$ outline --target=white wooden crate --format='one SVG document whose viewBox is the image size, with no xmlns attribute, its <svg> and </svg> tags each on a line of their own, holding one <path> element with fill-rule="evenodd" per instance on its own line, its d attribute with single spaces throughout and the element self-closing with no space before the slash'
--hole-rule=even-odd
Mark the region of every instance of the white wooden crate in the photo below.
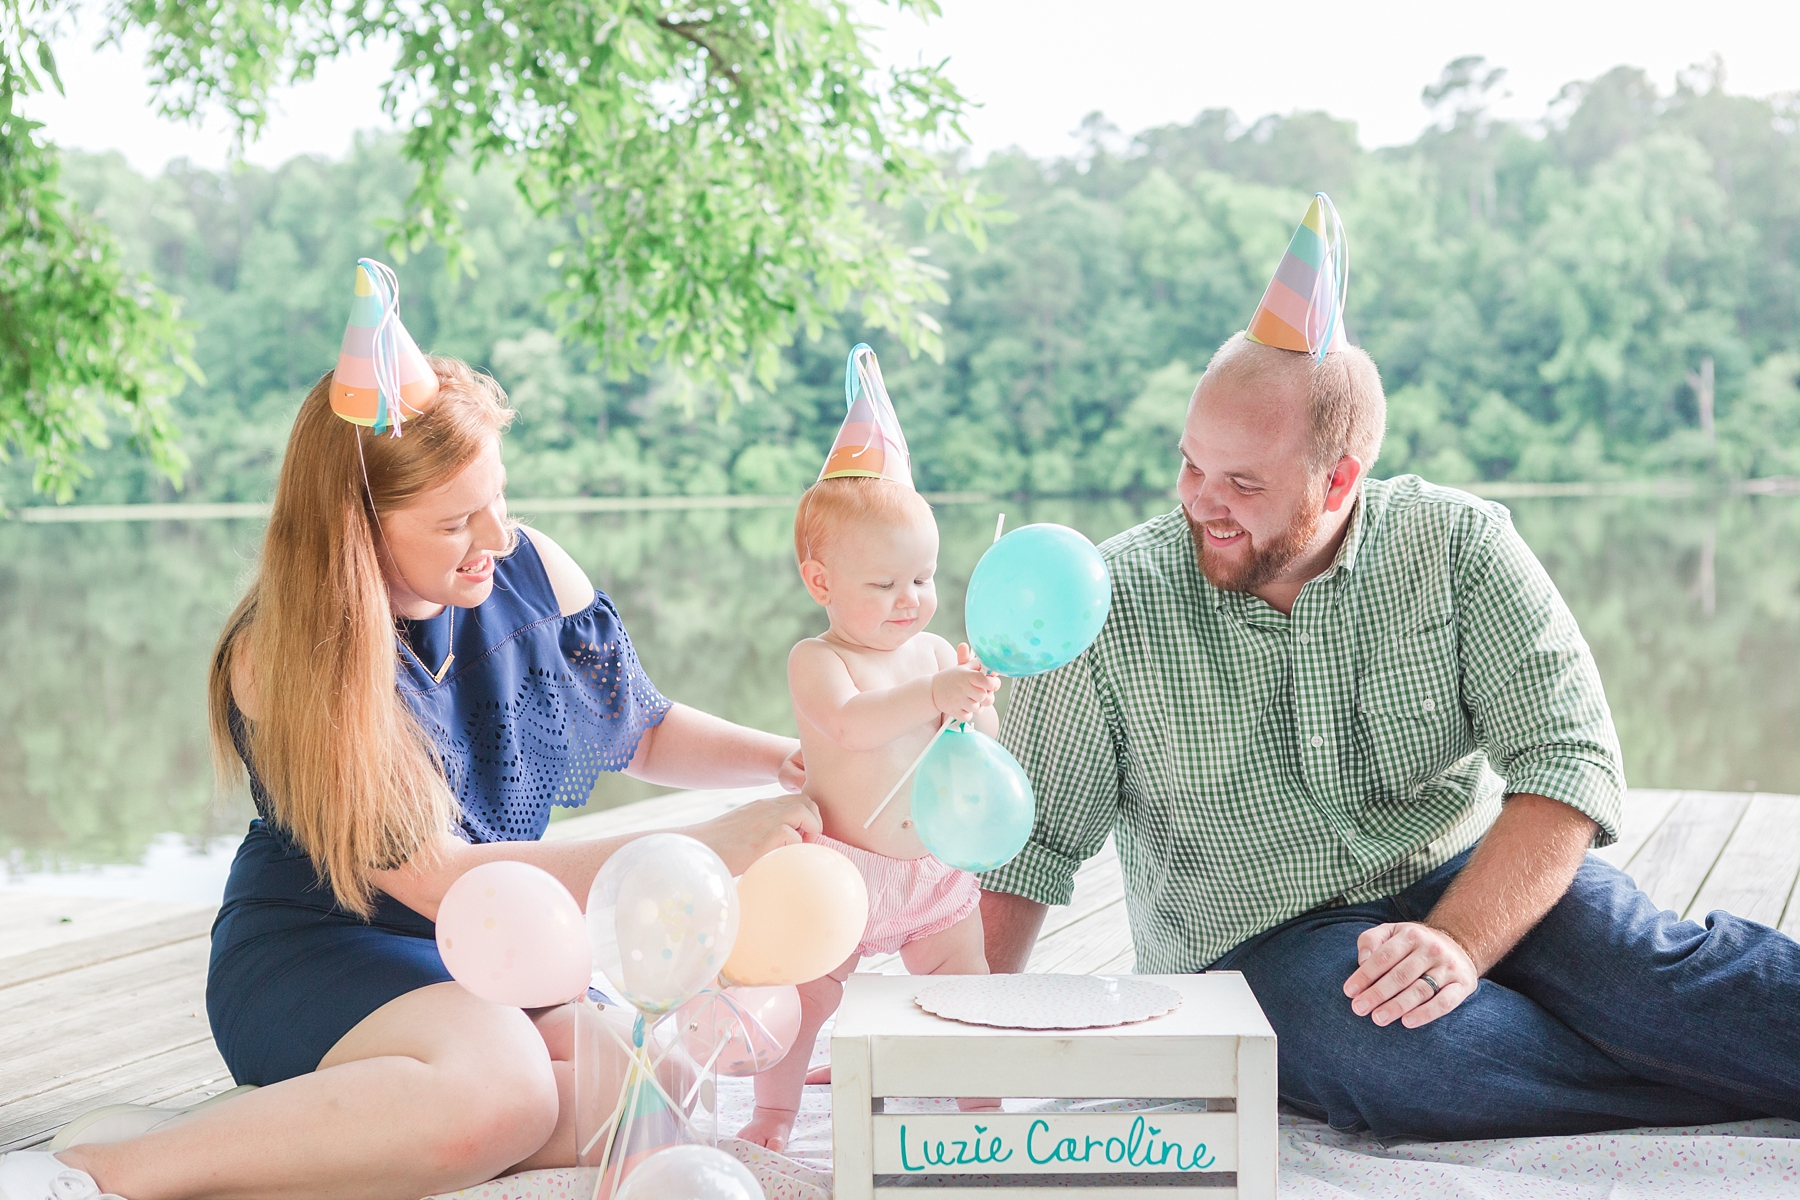
<svg viewBox="0 0 1800 1200">
<path fill-rule="evenodd" d="M 1084 1031 L 1011 1030 L 964 1024 L 926 1014 L 913 997 L 936 977 L 857 974 L 848 979 L 831 1040 L 835 1200 L 895 1200 L 923 1189 L 935 1200 L 1048 1200 L 1054 1188 L 1081 1200 L 1275 1200 L 1277 1181 L 1277 1064 L 1275 1035 L 1239 972 L 1144 977 L 1181 992 L 1183 1005 L 1166 1016 L 1131 1025 Z M 997 1097 L 1003 1098 L 1205 1100 L 1206 1112 L 901 1113 L 883 1111 L 892 1097 Z"/>
</svg>

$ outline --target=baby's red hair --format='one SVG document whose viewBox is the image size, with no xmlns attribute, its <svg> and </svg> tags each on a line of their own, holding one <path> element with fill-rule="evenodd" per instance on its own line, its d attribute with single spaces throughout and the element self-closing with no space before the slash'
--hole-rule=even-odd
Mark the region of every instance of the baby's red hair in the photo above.
<svg viewBox="0 0 1800 1200">
<path fill-rule="evenodd" d="M 794 535 L 797 564 L 813 559 L 821 561 L 834 540 L 847 530 L 868 525 L 892 526 L 921 520 L 934 521 L 930 506 L 915 489 L 885 478 L 865 477 L 837 477 L 818 481 L 801 498 L 795 520 Z"/>
</svg>

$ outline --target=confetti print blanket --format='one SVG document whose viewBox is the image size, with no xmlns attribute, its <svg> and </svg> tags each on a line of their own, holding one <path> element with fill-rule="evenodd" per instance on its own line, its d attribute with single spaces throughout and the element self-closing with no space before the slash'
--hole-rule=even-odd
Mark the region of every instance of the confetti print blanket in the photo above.
<svg viewBox="0 0 1800 1200">
<path fill-rule="evenodd" d="M 1684 1129 L 1646 1129 L 1577 1136 L 1384 1146 L 1366 1136 L 1337 1133 L 1315 1120 L 1283 1115 L 1279 1192 L 1283 1200 L 1626 1200 L 1790 1199 L 1800 1194 L 1800 1122 L 1772 1120 Z M 728 1137 L 720 1145 L 751 1167 L 770 1200 L 831 1200 L 828 1089 L 809 1088 L 788 1154 L 779 1155 Z M 593 1200 L 593 1175 L 586 1171 L 552 1170 L 515 1175 L 454 1194 L 453 1200 Z M 721 1106 L 727 1130 L 749 1119 L 749 1088 L 727 1089 Z"/>
<path fill-rule="evenodd" d="M 1565 1137 L 1385 1145 L 1364 1135 L 1338 1133 L 1318 1122 L 1285 1113 L 1281 1118 L 1280 1196 L 1285 1200 L 1775 1200 L 1800 1197 L 1800 1122 L 1769 1120 L 1681 1129 L 1643 1129 Z M 829 1088 L 808 1087 L 787 1153 L 779 1155 L 727 1136 L 719 1144 L 750 1167 L 770 1200 L 831 1200 Z M 594 1200 L 594 1173 L 584 1170 L 547 1170 L 511 1176 L 433 1200 Z M 753 1105 L 751 1081 L 726 1079 L 718 1089 L 721 1131 L 731 1133 L 749 1120 Z M 1044 1110 L 1072 1107 L 1068 1102 L 1007 1101 L 1007 1109 Z M 1109 1111 L 1142 1104 L 1118 1102 L 1074 1106 Z M 920 1110 L 955 1111 L 952 1103 L 921 1101 Z M 828 1030 L 821 1034 L 814 1062 L 826 1059 Z"/>
</svg>

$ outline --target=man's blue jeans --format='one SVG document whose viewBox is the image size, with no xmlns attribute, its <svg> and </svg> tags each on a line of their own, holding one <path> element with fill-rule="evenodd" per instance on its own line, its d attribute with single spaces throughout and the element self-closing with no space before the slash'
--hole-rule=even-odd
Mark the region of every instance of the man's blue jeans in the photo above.
<svg viewBox="0 0 1800 1200">
<path fill-rule="evenodd" d="M 1211 966 L 1243 972 L 1278 1035 L 1281 1100 L 1340 1129 L 1436 1140 L 1565 1134 L 1638 1126 L 1680 1126 L 1771 1116 L 1800 1118 L 1800 943 L 1768 927 L 1717 911 L 1702 926 L 1660 910 L 1625 874 L 1590 854 L 1565 896 L 1456 1010 L 1421 1028 L 1381 1027 L 1353 1013 L 1341 987 L 1357 966 L 1357 937 L 1375 924 L 1424 920 L 1468 858 L 1467 851 L 1397 895 L 1378 902 L 1311 911 L 1238 945 Z"/>
</svg>

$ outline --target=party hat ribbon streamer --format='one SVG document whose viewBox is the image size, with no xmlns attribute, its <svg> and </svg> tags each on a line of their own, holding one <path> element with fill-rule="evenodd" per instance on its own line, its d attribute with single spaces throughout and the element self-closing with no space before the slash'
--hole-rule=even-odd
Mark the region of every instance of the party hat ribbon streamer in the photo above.
<svg viewBox="0 0 1800 1200">
<path fill-rule="evenodd" d="M 357 261 L 354 298 L 330 392 L 331 407 L 337 415 L 358 425 L 369 426 L 376 435 L 390 430 L 399 437 L 406 417 L 420 415 L 428 409 L 439 388 L 437 377 L 400 319 L 398 279 L 390 267 L 367 257 Z"/>
<path fill-rule="evenodd" d="M 1327 353 L 1346 347 L 1343 316 L 1347 296 L 1348 250 L 1344 227 L 1330 198 L 1322 191 L 1316 195 L 1296 231 L 1248 327 L 1247 336 L 1252 341 L 1287 350 L 1309 353 L 1321 361 Z"/>
<path fill-rule="evenodd" d="M 818 479 L 846 477 L 885 478 L 912 488 L 909 451 L 896 413 L 887 392 L 875 353 L 868 344 L 859 344 L 850 351 L 846 364 L 845 389 L 848 410 Z"/>
</svg>

